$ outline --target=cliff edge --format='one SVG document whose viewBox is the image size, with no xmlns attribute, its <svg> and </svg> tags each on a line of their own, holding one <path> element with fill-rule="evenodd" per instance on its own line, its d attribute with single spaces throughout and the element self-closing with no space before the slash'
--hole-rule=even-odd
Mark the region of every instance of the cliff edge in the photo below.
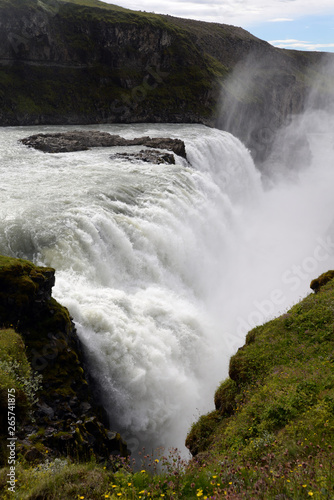
<svg viewBox="0 0 334 500">
<path fill-rule="evenodd" d="M 0 405 L 1 409 L 0 432 L 0 466 L 6 465 L 8 457 L 8 437 L 15 436 L 16 455 L 29 463 L 62 456 L 88 460 L 92 459 L 108 461 L 111 455 L 127 456 L 127 449 L 119 434 L 112 432 L 105 427 L 102 414 L 94 401 L 85 373 L 79 340 L 67 309 L 60 305 L 50 294 L 55 281 L 55 271 L 51 268 L 38 267 L 25 260 L 0 256 Z M 12 416 L 9 421 L 9 410 Z"/>
</svg>

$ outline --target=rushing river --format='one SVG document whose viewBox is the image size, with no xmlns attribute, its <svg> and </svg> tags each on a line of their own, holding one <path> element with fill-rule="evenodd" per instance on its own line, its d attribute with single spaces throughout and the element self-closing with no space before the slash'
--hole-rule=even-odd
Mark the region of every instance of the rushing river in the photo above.
<svg viewBox="0 0 334 500">
<path fill-rule="evenodd" d="M 310 131 L 307 136 L 312 155 L 311 164 L 292 176 L 278 175 L 279 165 L 265 185 L 249 153 L 239 140 L 225 132 L 198 125 L 159 125 L 141 124 L 74 127 L 21 127 L 0 129 L 0 253 L 29 259 L 57 270 L 53 296 L 69 309 L 84 347 L 89 370 L 96 381 L 102 401 L 110 416 L 111 426 L 122 431 L 134 452 L 139 443 L 154 448 L 160 446 L 177 446 L 182 449 L 187 431 L 199 415 L 212 409 L 214 390 L 227 375 L 229 358 L 244 341 L 245 334 L 252 327 L 284 311 L 309 291 L 309 282 L 322 272 L 334 267 L 334 196 L 333 135 L 323 128 Z M 138 152 L 142 147 L 102 148 L 72 153 L 46 154 L 23 146 L 17 140 L 33 133 L 63 131 L 73 129 L 103 130 L 129 138 L 142 136 L 179 138 L 185 140 L 188 162 L 176 156 L 176 165 L 160 165 L 109 157 L 115 152 Z"/>
</svg>

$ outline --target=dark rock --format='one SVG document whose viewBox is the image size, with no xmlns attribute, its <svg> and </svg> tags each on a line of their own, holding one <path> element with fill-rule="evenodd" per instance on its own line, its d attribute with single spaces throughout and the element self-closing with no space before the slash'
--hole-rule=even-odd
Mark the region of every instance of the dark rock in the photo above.
<svg viewBox="0 0 334 500">
<path fill-rule="evenodd" d="M 131 139 L 127 139 L 123 138 L 118 135 L 113 135 L 106 132 L 92 131 L 75 131 L 71 132 L 48 134 L 38 134 L 25 138 L 20 141 L 25 145 L 49 153 L 71 152 L 85 150 L 94 147 L 134 146 L 140 145 L 152 148 L 172 150 L 176 155 L 186 158 L 186 154 L 185 145 L 183 141 L 179 139 L 165 138 L 158 138 L 142 137 Z M 172 159 L 166 155 L 165 162 L 171 163 Z M 150 161 L 145 159 L 142 161 Z"/>
<path fill-rule="evenodd" d="M 26 425 L 24 428 L 24 432 L 26 436 L 37 433 L 38 429 L 38 427 L 31 425 Z M 21 441 L 24 443 L 25 441 L 26 440 Z M 27 440 L 27 442 L 26 445 L 28 442 Z"/>
<path fill-rule="evenodd" d="M 30 261 L 0 256 L 0 326 L 8 328 L 12 324 L 24 340 L 27 356 L 33 369 L 43 376 L 42 389 L 38 392 L 39 402 L 33 409 L 34 425 L 22 423 L 18 429 L 17 449 L 30 461 L 40 460 L 42 453 L 36 453 L 35 449 L 37 441 L 41 450 L 47 449 L 50 456 L 69 455 L 77 459 L 90 457 L 92 453 L 107 460 L 111 453 L 128 455 L 126 445 L 121 438 L 111 441 L 107 435 L 108 430 L 100 420 L 100 412 L 94 402 L 84 369 L 80 344 L 72 321 L 67 310 L 51 297 L 51 289 L 54 283 L 54 269 L 34 266 Z M 83 422 L 77 425 L 78 419 Z"/>
<path fill-rule="evenodd" d="M 28 449 L 28 450 L 24 455 L 25 460 L 26 460 L 29 462 L 37 462 L 42 460 L 43 458 L 43 453 L 40 452 L 37 448 L 33 447 L 32 447 Z"/>
<path fill-rule="evenodd" d="M 48 427 L 45 429 L 44 436 L 47 438 L 51 436 L 52 436 L 57 433 L 57 429 L 54 427 Z"/>
<path fill-rule="evenodd" d="M 92 407 L 90 403 L 86 402 L 82 402 L 80 405 L 80 409 L 83 414 L 86 413 L 92 409 Z"/>
<path fill-rule="evenodd" d="M 147 162 L 155 164 L 175 164 L 175 159 L 173 154 L 169 153 L 158 152 L 153 150 L 142 150 L 138 153 L 131 154 L 127 153 L 116 153 L 110 157 L 111 159 L 116 158 L 124 158 L 131 161 L 140 161 Z"/>
<path fill-rule="evenodd" d="M 143 146 L 144 145 L 148 147 L 170 150 L 179 156 L 186 158 L 185 146 L 184 142 L 178 139 L 162 138 L 153 138 L 151 139 L 149 138 L 143 142 Z"/>
<path fill-rule="evenodd" d="M 42 415 L 46 415 L 49 419 L 53 419 L 55 413 L 53 409 L 45 403 L 41 402 L 42 403 L 37 403 L 37 411 Z"/>
</svg>

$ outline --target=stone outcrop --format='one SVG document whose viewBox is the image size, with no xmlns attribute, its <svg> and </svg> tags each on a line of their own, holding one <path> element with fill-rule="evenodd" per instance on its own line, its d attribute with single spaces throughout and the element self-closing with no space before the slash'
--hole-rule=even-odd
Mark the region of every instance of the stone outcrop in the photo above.
<svg viewBox="0 0 334 500">
<path fill-rule="evenodd" d="M 55 280 L 55 271 L 51 268 L 38 267 L 25 260 L 0 256 L 0 327 L 8 336 L 20 334 L 23 339 L 28 360 L 34 372 L 42 375 L 42 385 L 37 394 L 39 401 L 32 408 L 34 418 L 24 418 L 17 430 L 18 441 L 16 450 L 28 460 L 40 460 L 42 456 L 67 456 L 85 459 L 95 456 L 99 460 L 108 460 L 112 454 L 127 456 L 127 449 L 119 434 L 111 431 L 105 426 L 102 412 L 92 397 L 92 393 L 86 377 L 80 345 L 75 328 L 67 310 L 51 297 L 51 290 Z"/>
<path fill-rule="evenodd" d="M 175 164 L 175 159 L 173 154 L 169 153 L 158 152 L 153 150 L 142 150 L 138 153 L 116 153 L 109 158 L 113 159 L 115 158 L 126 159 L 132 161 L 139 161 L 148 162 L 152 164 Z"/>
<path fill-rule="evenodd" d="M 85 150 L 95 147 L 133 146 L 145 146 L 150 148 L 165 149 L 173 152 L 177 155 L 186 158 L 186 154 L 185 145 L 183 141 L 179 139 L 165 138 L 157 138 L 143 137 L 131 139 L 127 139 L 123 138 L 118 135 L 113 135 L 106 132 L 92 131 L 75 131 L 71 132 L 48 134 L 37 134 L 20 140 L 23 144 L 48 153 L 71 152 Z"/>
<path fill-rule="evenodd" d="M 318 293 L 321 289 L 323 287 L 329 282 L 334 279 L 334 270 L 330 270 L 325 273 L 324 273 L 317 278 L 311 281 L 310 286 L 311 289 L 316 293 Z"/>
</svg>

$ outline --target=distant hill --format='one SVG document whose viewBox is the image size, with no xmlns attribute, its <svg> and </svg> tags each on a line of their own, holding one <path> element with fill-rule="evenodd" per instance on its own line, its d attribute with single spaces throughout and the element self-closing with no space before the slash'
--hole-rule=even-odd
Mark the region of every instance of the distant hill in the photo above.
<svg viewBox="0 0 334 500">
<path fill-rule="evenodd" d="M 170 16 L 133 11 L 94 0 L 74 0 L 67 2 L 60 0 L 0 0 L 0 125 L 6 125 L 156 122 L 198 122 L 231 130 L 251 146 L 258 129 L 250 124 L 261 122 L 261 127 L 278 127 L 292 113 L 300 113 L 312 84 L 312 76 L 319 74 L 319 65 L 323 58 L 334 60 L 332 54 L 290 51 L 275 48 L 240 28 L 226 25 L 181 19 Z"/>
</svg>

